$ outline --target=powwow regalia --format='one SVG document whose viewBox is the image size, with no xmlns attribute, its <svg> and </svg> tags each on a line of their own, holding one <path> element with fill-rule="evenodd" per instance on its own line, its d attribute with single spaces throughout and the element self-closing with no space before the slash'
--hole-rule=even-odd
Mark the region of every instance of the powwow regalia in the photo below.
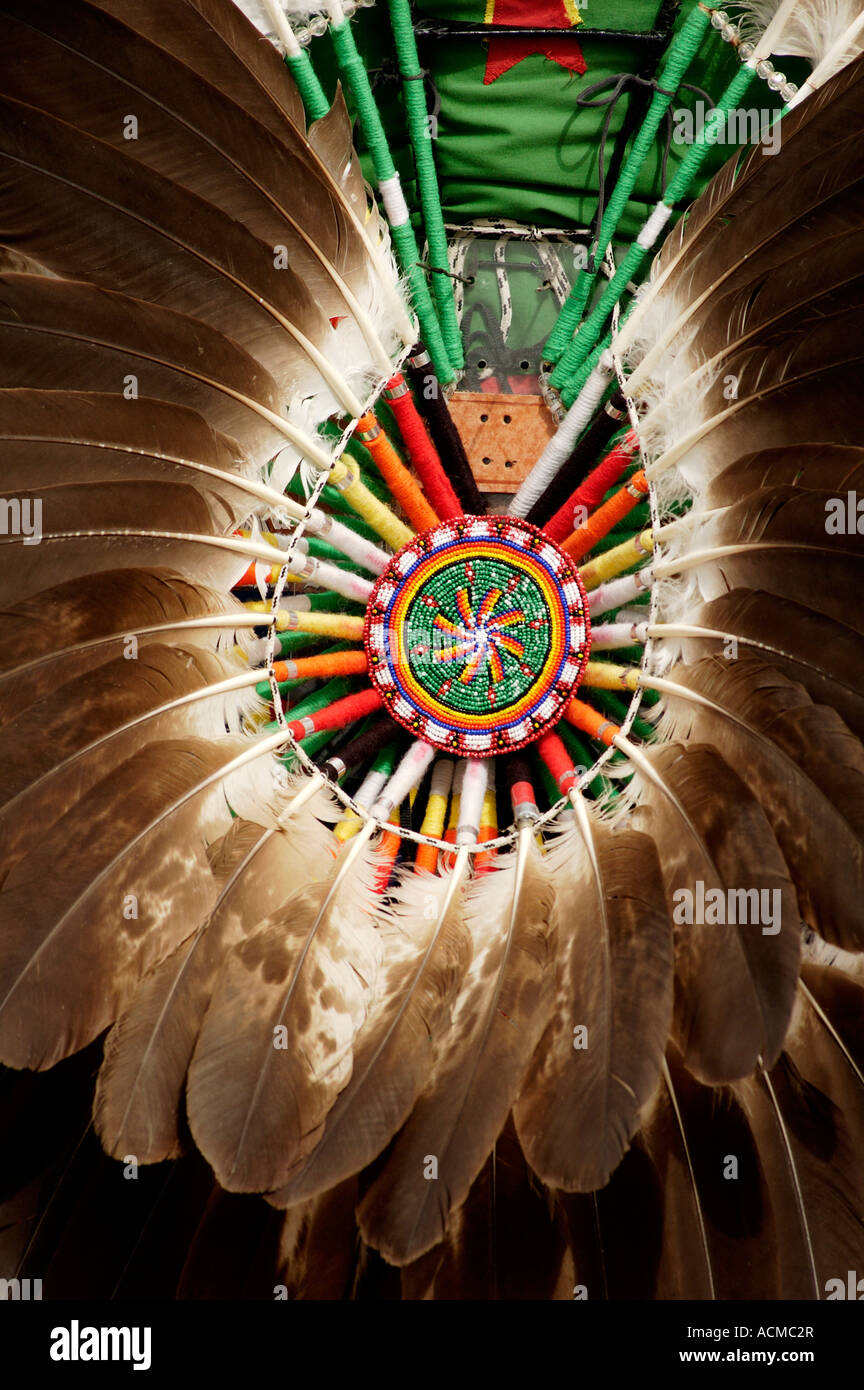
<svg viewBox="0 0 864 1390">
<path fill-rule="evenodd" d="M 257 0 L 3 0 L 0 57 L 0 422 L 3 492 L 0 640 L 0 1113 L 20 1138 L 0 1154 L 0 1275 L 44 1278 L 44 1296 L 371 1298 L 820 1299 L 864 1258 L 864 748 L 859 405 L 864 306 L 864 6 L 860 0 L 751 0 L 719 10 L 692 0 L 398 0 L 369 4 Z"/>
</svg>

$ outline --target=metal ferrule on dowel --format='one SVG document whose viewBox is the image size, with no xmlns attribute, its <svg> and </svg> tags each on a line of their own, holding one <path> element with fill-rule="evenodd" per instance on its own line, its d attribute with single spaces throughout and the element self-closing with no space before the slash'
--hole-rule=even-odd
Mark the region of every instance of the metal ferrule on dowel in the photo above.
<svg viewBox="0 0 864 1390">
<path fill-rule="evenodd" d="M 560 736 L 551 730 L 537 741 L 537 750 L 561 794 L 567 794 L 578 780 L 573 761 Z"/>
<path fill-rule="evenodd" d="M 611 746 L 615 738 L 620 732 L 620 727 L 592 706 L 574 698 L 565 708 L 564 715 L 567 722 L 605 746 Z"/>
<path fill-rule="evenodd" d="M 649 591 L 653 582 L 653 571 L 650 565 L 635 573 L 602 583 L 588 595 L 588 607 L 592 618 L 616 609 L 635 598 Z"/>
<path fill-rule="evenodd" d="M 638 679 L 639 671 L 637 667 L 624 666 L 614 663 L 589 661 L 586 665 L 583 676 L 583 686 L 605 690 L 620 690 L 635 691 L 638 687 Z"/>
<path fill-rule="evenodd" d="M 366 669 L 365 650 L 345 651 L 328 653 L 275 662 L 273 666 L 274 677 L 279 684 L 297 680 L 305 680 L 346 675 L 363 674 Z"/>
<path fill-rule="evenodd" d="M 727 111 L 735 107 L 746 92 L 754 78 L 754 70 L 748 65 L 742 65 L 716 106 L 709 115 L 657 205 L 623 258 L 593 311 L 583 323 L 550 377 L 551 385 L 561 390 L 585 361 L 594 347 L 606 321 L 629 283 L 640 269 L 643 261 L 672 216 L 675 204 L 687 194 L 709 151 L 713 147 L 715 134 L 725 123 Z"/>
<path fill-rule="evenodd" d="M 419 531 L 431 529 L 438 524 L 440 518 L 427 498 L 416 480 L 402 462 L 389 438 L 373 412 L 369 411 L 358 420 L 354 435 L 364 446 L 387 485 L 393 499 L 401 508 L 413 526 Z"/>
<path fill-rule="evenodd" d="M 526 825 L 533 824 L 540 817 L 530 770 L 527 760 L 517 754 L 507 759 L 506 770 L 514 822 L 517 829 L 521 829 Z"/>
<path fill-rule="evenodd" d="M 316 508 L 307 524 L 307 529 L 310 533 L 325 539 L 349 559 L 376 575 L 382 573 L 389 562 L 389 555 L 364 537 L 339 521 Z"/>
<path fill-rule="evenodd" d="M 277 615 L 277 631 L 281 633 L 296 633 L 327 636 L 350 641 L 362 641 L 365 622 L 364 616 L 336 612 L 318 611 L 301 611 L 290 609 L 280 609 Z"/>
<path fill-rule="evenodd" d="M 561 548 L 573 561 L 579 561 L 592 550 L 598 541 L 605 536 L 641 502 L 646 498 L 648 487 L 644 472 L 640 469 L 581 525 L 563 542 Z"/>
<path fill-rule="evenodd" d="M 359 468 L 347 455 L 332 469 L 331 481 L 349 504 L 393 550 L 399 550 L 410 541 L 415 533 L 406 526 L 388 506 L 378 500 L 362 481 Z"/>
<path fill-rule="evenodd" d="M 421 827 L 421 834 L 434 839 L 441 839 L 444 833 L 449 796 L 453 781 L 454 764 L 452 759 L 438 758 L 433 766 L 427 802 Z M 438 862 L 438 847 L 422 843 L 418 845 L 415 861 L 415 870 L 435 873 Z"/>
<path fill-rule="evenodd" d="M 583 480 L 566 501 L 543 527 L 544 532 L 558 544 L 565 539 L 574 527 L 574 518 L 581 507 L 590 514 L 598 507 L 606 493 L 613 487 L 640 448 L 635 433 L 631 430 Z"/>
<path fill-rule="evenodd" d="M 354 801 L 361 811 L 368 811 L 392 774 L 396 758 L 396 745 L 392 742 L 376 756 L 371 767 L 354 796 Z M 336 826 L 334 832 L 338 840 L 343 843 L 357 833 L 362 823 L 362 817 L 352 809 L 347 809 L 344 817 Z"/>
<path fill-rule="evenodd" d="M 449 267 L 448 248 L 432 145 L 422 71 L 418 55 L 409 0 L 389 0 L 390 15 L 403 87 L 403 97 L 414 154 L 420 200 L 432 271 L 431 285 L 445 346 L 453 369 L 458 372 L 464 367 L 464 357 Z"/>
<path fill-rule="evenodd" d="M 592 626 L 591 641 L 592 651 L 618 649 L 629 646 L 644 645 L 647 640 L 647 620 L 638 622 L 619 622 Z"/>
<path fill-rule="evenodd" d="M 597 588 L 600 584 L 631 568 L 653 554 L 653 532 L 649 529 L 598 556 L 580 568 L 580 575 L 586 590 Z"/>
</svg>

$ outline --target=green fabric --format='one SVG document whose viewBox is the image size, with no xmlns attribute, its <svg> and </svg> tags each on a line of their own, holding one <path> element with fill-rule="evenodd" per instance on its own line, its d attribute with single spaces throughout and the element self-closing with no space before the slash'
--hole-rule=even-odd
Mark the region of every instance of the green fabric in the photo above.
<svg viewBox="0 0 864 1390">
<path fill-rule="evenodd" d="M 574 103 L 579 89 L 621 72 L 638 70 L 645 56 L 628 44 L 599 43 L 585 50 L 589 70 L 579 79 L 540 55 L 531 55 L 487 87 L 483 85 L 484 58 L 475 59 L 468 43 L 442 49 L 442 60 L 433 70 L 443 106 L 437 147 L 444 211 L 449 221 L 465 221 L 495 214 L 538 225 L 591 227 L 596 214 L 598 143 L 606 108 L 583 108 Z M 618 236 L 631 239 L 659 197 L 662 144 L 658 140 L 648 156 L 618 225 Z M 719 79 L 717 62 L 707 74 L 704 61 L 695 61 L 688 78 L 718 95 L 734 71 L 734 65 Z M 616 103 L 607 146 L 607 167 L 628 106 L 629 96 Z M 673 144 L 667 169 L 673 175 L 683 149 Z M 710 173 L 723 163 L 723 151 L 713 150 Z M 714 42 L 716 57 L 729 58 L 728 47 Z M 686 94 L 680 105 L 693 105 L 694 94 Z"/>
<path fill-rule="evenodd" d="M 540 55 L 531 55 L 486 87 L 483 82 L 487 51 L 486 41 L 433 40 L 420 45 L 420 56 L 441 99 L 437 139 L 433 142 L 445 219 L 451 223 L 502 217 L 536 225 L 591 228 L 596 214 L 598 138 L 606 109 L 577 107 L 577 92 L 619 72 L 642 72 L 648 56 L 644 47 L 626 41 L 592 40 L 589 35 L 582 45 L 588 71 L 579 78 Z M 408 203 L 419 205 L 390 28 L 376 9 L 362 9 L 351 24 L 365 60 Z M 616 240 L 631 241 L 661 194 L 660 178 L 664 133 L 662 126 L 616 229 Z M 739 67 L 733 51 L 712 29 L 684 78 L 718 99 Z M 585 28 L 650 30 L 660 5 L 642 0 L 591 0 L 584 12 Z M 413 5 L 415 21 L 438 18 L 477 24 L 484 20 L 485 0 L 421 0 Z M 335 91 L 336 76 L 327 40 L 317 39 L 312 46 L 314 64 L 328 93 Z M 691 195 L 695 196 L 730 154 L 725 146 L 713 146 Z M 632 95 L 619 100 L 610 126 L 607 167 Z M 780 100 L 761 81 L 758 86 L 758 107 L 780 110 Z M 687 150 L 687 146 L 671 144 L 667 177 L 673 177 Z M 686 93 L 672 105 L 695 109 L 698 94 Z M 685 23 L 692 7 L 688 2 L 679 8 L 675 32 Z M 358 144 L 367 173 L 372 169 L 360 138 Z M 784 71 L 796 77 L 796 63 L 783 60 Z M 665 55 L 656 53 L 657 70 Z"/>
<path fill-rule="evenodd" d="M 580 90 L 617 73 L 638 71 L 645 65 L 646 51 L 631 43 L 586 39 L 582 49 L 589 69 L 580 79 L 541 55 L 531 55 L 486 87 L 483 82 L 487 50 L 484 41 L 464 42 L 441 40 L 424 46 L 420 58 L 431 65 L 431 77 L 440 94 L 439 136 L 435 148 L 445 216 L 452 221 L 470 221 L 477 217 L 502 216 L 541 225 L 590 226 L 596 213 L 598 139 L 606 109 L 577 107 L 575 97 Z M 621 218 L 618 235 L 629 239 L 639 230 L 645 211 L 659 199 L 662 142 L 656 142 Z M 718 96 L 738 66 L 729 48 L 713 32 L 688 73 L 688 80 Z M 658 9 L 639 0 L 596 0 L 586 12 L 586 27 L 649 29 Z M 482 22 L 484 4 L 441 4 L 415 5 L 417 13 Z M 630 99 L 619 100 L 610 127 L 607 166 Z M 684 151 L 673 145 L 669 161 L 670 175 Z M 723 162 L 723 150 L 713 150 L 712 171 Z M 685 22 L 690 6 L 679 11 L 678 26 Z M 689 93 L 681 104 L 691 105 L 696 97 Z"/>
<path fill-rule="evenodd" d="M 651 28 L 660 10 L 662 0 L 616 0 L 585 0 L 581 5 L 576 1 L 584 22 L 582 27 L 622 30 L 637 32 Z M 474 0 L 474 4 L 462 0 L 424 0 L 416 0 L 414 7 L 418 17 L 440 18 L 456 22 L 477 24 L 484 21 L 486 7 L 485 0 Z"/>
<path fill-rule="evenodd" d="M 426 92 L 429 111 L 435 111 L 431 82 L 440 98 L 433 150 L 446 222 L 464 224 L 489 219 L 565 229 L 582 235 L 593 228 L 597 212 L 598 138 L 607 109 L 576 106 L 576 95 L 596 83 L 624 72 L 662 71 L 667 54 L 626 40 L 594 40 L 588 35 L 581 46 L 589 69 L 579 78 L 539 54 L 528 57 L 486 87 L 483 83 L 488 47 L 484 40 L 433 39 L 419 42 L 420 63 L 430 69 Z M 551 292 L 538 293 L 546 274 L 542 269 L 508 275 L 514 317 L 504 348 L 495 340 L 501 307 L 495 275 L 489 264 L 495 239 L 490 238 L 466 260 L 464 273 L 476 281 L 464 287 L 465 311 L 462 326 L 467 372 L 462 388 L 477 389 L 485 375 L 505 376 L 538 369 L 543 335 L 552 331 L 558 311 Z M 351 25 L 364 58 L 397 169 L 421 240 L 423 229 L 392 33 L 382 9 L 360 10 Z M 664 120 L 636 178 L 613 236 L 618 263 L 662 194 L 661 167 L 667 132 Z M 717 101 L 740 69 L 734 51 L 711 29 L 684 77 Z M 657 18 L 661 0 L 590 0 L 583 10 L 586 29 L 648 30 Z M 482 25 L 486 10 L 485 0 L 416 0 L 412 7 L 415 22 L 443 20 Z M 731 152 L 726 145 L 709 148 L 684 200 L 694 199 Z M 615 106 L 606 151 L 607 174 L 629 106 L 639 99 L 631 87 Z M 328 94 L 335 90 L 336 75 L 327 39 L 312 43 L 313 60 Z M 753 107 L 780 110 L 781 101 L 761 82 L 756 82 L 744 100 Z M 694 164 L 693 146 L 670 144 L 666 182 L 673 180 L 686 157 Z M 573 371 L 571 352 L 562 397 L 570 405 L 587 373 L 586 367 Z M 511 241 L 504 255 L 509 268 L 535 258 Z M 698 93 L 685 93 L 671 101 L 671 110 L 696 109 Z M 677 34 L 693 14 L 693 0 L 683 0 L 676 17 Z M 589 311 L 603 295 L 607 282 L 598 276 L 587 305 Z M 800 64 L 783 59 L 782 67 L 791 79 L 801 81 Z M 572 283 L 571 252 L 562 249 L 562 264 Z M 371 164 L 358 132 L 358 146 L 368 176 Z"/>
</svg>

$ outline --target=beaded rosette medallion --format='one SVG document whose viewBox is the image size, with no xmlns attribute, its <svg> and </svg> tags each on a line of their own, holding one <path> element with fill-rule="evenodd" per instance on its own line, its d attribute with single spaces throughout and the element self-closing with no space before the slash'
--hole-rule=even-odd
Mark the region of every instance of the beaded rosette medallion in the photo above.
<svg viewBox="0 0 864 1390">
<path fill-rule="evenodd" d="M 591 644 L 585 593 L 577 570 L 564 553 L 538 529 L 519 519 L 465 515 L 418 534 L 396 554 L 375 585 L 367 610 L 364 636 L 370 677 L 391 716 L 423 741 L 461 755 L 482 757 L 516 749 L 538 738 L 555 723 L 580 682 Z"/>
</svg>

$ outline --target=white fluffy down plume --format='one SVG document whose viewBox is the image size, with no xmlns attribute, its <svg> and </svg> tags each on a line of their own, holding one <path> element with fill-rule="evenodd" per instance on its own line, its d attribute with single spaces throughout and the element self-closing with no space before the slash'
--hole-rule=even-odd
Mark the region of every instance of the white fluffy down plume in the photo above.
<svg viewBox="0 0 864 1390">
<path fill-rule="evenodd" d="M 663 528 L 660 553 L 654 568 L 652 623 L 681 623 L 706 597 L 705 587 L 712 579 L 700 568 L 687 570 L 680 576 L 674 573 L 674 562 L 709 544 L 710 515 L 705 512 L 702 500 L 708 477 L 708 461 L 700 431 L 706 419 L 705 400 L 722 369 L 716 362 L 700 360 L 696 330 L 672 336 L 664 351 L 656 358 L 650 377 L 641 383 L 639 397 L 643 407 L 639 428 L 641 452 L 652 489 L 655 521 Z M 639 339 L 634 342 L 632 356 L 639 359 L 676 312 L 670 294 L 659 296 L 646 317 Z M 650 665 L 655 674 L 662 674 L 681 656 L 681 639 L 653 637 L 650 644 Z M 689 508 L 682 517 L 682 505 Z"/>
<path fill-rule="evenodd" d="M 862 0 L 805 0 L 795 6 L 782 28 L 782 33 L 771 46 L 775 55 L 802 57 L 815 66 L 843 35 L 862 12 Z M 765 31 L 780 7 L 780 0 L 748 0 L 732 13 L 744 41 L 755 42 Z"/>
<path fill-rule="evenodd" d="M 349 18 L 359 6 L 369 7 L 375 0 L 343 0 L 343 3 L 329 4 L 323 0 L 292 0 L 233 0 L 262 33 L 278 39 L 283 38 L 283 16 L 289 20 L 306 22 L 319 16 L 326 20 L 340 13 Z"/>
</svg>

